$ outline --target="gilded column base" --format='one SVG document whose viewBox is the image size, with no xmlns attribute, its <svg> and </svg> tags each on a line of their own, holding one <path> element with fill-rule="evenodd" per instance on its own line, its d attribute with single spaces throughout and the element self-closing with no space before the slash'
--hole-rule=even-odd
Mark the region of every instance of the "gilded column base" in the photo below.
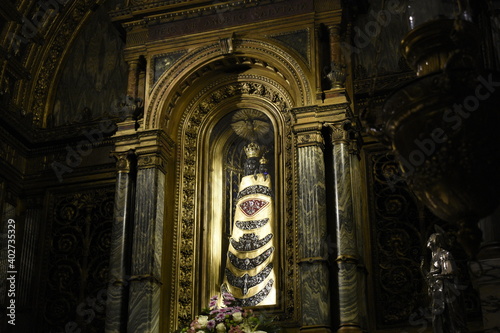
<svg viewBox="0 0 500 333">
<path fill-rule="evenodd" d="M 364 331 L 357 325 L 343 325 L 345 326 L 341 326 L 337 331 L 337 332 L 348 333 L 361 333 Z"/>
<path fill-rule="evenodd" d="M 326 326 L 315 325 L 313 326 L 303 326 L 300 328 L 300 332 L 315 333 L 330 333 L 332 332 L 330 327 Z"/>
</svg>

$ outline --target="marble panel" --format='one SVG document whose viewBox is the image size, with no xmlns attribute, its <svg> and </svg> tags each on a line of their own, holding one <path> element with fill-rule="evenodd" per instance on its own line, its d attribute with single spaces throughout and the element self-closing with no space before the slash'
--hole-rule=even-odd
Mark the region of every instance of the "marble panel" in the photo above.
<svg viewBox="0 0 500 333">
<path fill-rule="evenodd" d="M 307 146 L 299 149 L 299 154 L 298 158 L 299 166 L 299 222 L 300 252 L 301 257 L 305 258 L 312 257 L 326 257 L 328 248 L 327 241 L 326 202 L 325 181 L 325 172 L 322 148 L 315 146 Z"/>
<path fill-rule="evenodd" d="M 127 226 L 130 222 L 128 213 L 130 202 L 131 189 L 130 188 L 130 174 L 119 172 L 117 178 L 114 208 L 114 216 L 112 228 L 112 233 L 110 253 L 109 280 L 109 284 L 107 292 L 106 313 L 106 333 L 114 333 L 123 332 L 125 329 L 127 310 L 126 295 L 128 282 L 127 281 L 126 253 L 127 249 Z"/>
<path fill-rule="evenodd" d="M 135 208 L 134 231 L 132 254 L 132 264 L 130 281 L 129 314 L 127 331 L 136 333 L 141 332 L 159 332 L 159 325 L 161 270 L 161 264 L 163 240 L 164 192 L 165 174 L 156 168 L 139 169 L 137 178 Z"/>
<path fill-rule="evenodd" d="M 357 257 L 356 238 L 356 228 L 353 215 L 352 198 L 351 167 L 350 158 L 346 144 L 342 142 L 334 144 L 333 151 L 334 181 L 335 186 L 337 230 L 337 243 L 339 251 L 339 255 Z"/>
<path fill-rule="evenodd" d="M 298 158 L 299 168 L 299 251 L 302 260 L 300 268 L 302 311 L 302 326 L 330 326 L 330 308 L 329 275 L 328 267 L 326 263 L 328 252 L 326 208 L 325 175 L 324 159 L 321 147 L 312 145 L 299 148 Z"/>
</svg>

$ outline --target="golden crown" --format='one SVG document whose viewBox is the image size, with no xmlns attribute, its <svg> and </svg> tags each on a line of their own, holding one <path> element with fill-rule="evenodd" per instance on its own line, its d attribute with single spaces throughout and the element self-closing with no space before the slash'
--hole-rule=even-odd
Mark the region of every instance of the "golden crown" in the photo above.
<svg viewBox="0 0 500 333">
<path fill-rule="evenodd" d="M 258 157 L 260 156 L 260 147 L 257 143 L 253 142 L 252 142 L 245 146 L 244 148 L 247 158 Z"/>
</svg>

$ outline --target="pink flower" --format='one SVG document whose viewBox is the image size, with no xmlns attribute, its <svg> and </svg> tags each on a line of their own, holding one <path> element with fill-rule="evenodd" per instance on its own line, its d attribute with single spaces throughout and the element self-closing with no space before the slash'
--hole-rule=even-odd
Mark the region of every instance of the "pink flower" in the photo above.
<svg viewBox="0 0 500 333">
<path fill-rule="evenodd" d="M 243 313 L 243 316 L 244 318 L 249 317 L 253 315 L 253 313 L 252 309 L 245 309 Z"/>
<path fill-rule="evenodd" d="M 211 331 L 215 328 L 216 324 L 215 320 L 209 320 L 206 325 L 207 329 Z"/>
<path fill-rule="evenodd" d="M 197 319 L 195 320 L 190 324 L 190 328 L 194 330 L 201 329 L 201 325 L 198 323 Z"/>
<path fill-rule="evenodd" d="M 209 308 L 216 308 L 217 303 L 218 299 L 218 296 L 216 295 L 214 296 L 210 299 Z"/>
<path fill-rule="evenodd" d="M 228 293 L 223 293 L 222 295 L 223 299 L 223 303 L 226 305 L 231 305 L 235 300 L 234 296 L 232 294 Z"/>
<path fill-rule="evenodd" d="M 220 313 L 216 315 L 215 320 L 219 322 L 220 322 L 224 320 L 226 315 L 225 313 Z"/>
<path fill-rule="evenodd" d="M 240 327 L 239 325 L 237 326 L 232 326 L 229 331 L 229 333 L 243 333 L 243 332 Z"/>
</svg>

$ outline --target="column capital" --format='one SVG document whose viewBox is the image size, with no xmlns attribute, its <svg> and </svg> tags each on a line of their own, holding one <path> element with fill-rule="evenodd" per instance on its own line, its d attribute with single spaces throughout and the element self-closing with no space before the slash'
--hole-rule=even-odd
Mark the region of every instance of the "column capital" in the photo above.
<svg viewBox="0 0 500 333">
<path fill-rule="evenodd" d="M 328 24 L 327 27 L 328 30 L 330 35 L 330 40 L 333 40 L 340 41 L 341 24 L 340 23 L 337 23 L 333 24 Z"/>
<path fill-rule="evenodd" d="M 116 151 L 110 153 L 110 155 L 116 159 L 116 167 L 119 173 L 129 173 L 131 169 L 131 164 L 132 160 L 135 156 L 134 150 L 130 148 L 130 150 L 120 152 Z"/>
<path fill-rule="evenodd" d="M 331 123 L 324 123 L 324 126 L 329 129 L 331 136 L 331 141 L 333 145 L 338 144 L 342 142 L 348 144 L 351 142 L 350 134 L 350 130 L 351 124 L 349 120 L 344 120 L 346 121 Z"/>
<path fill-rule="evenodd" d="M 139 59 L 137 58 L 138 59 L 134 59 L 126 60 L 126 62 L 129 68 L 129 70 L 132 70 L 137 68 L 139 64 Z"/>
<path fill-rule="evenodd" d="M 324 126 L 328 128 L 330 132 L 331 136 L 331 144 L 336 145 L 342 143 L 349 145 L 349 153 L 353 154 L 358 155 L 362 145 L 363 141 L 361 135 L 361 130 L 358 122 L 351 118 L 346 118 L 345 120 L 337 122 L 330 122 L 332 123 L 325 122 Z"/>
<path fill-rule="evenodd" d="M 163 130 L 153 130 L 140 133 L 139 138 L 139 144 L 136 149 L 136 151 L 138 162 L 138 169 L 157 168 L 165 172 L 166 168 L 167 160 L 171 157 L 174 145 L 174 143 Z"/>
</svg>

